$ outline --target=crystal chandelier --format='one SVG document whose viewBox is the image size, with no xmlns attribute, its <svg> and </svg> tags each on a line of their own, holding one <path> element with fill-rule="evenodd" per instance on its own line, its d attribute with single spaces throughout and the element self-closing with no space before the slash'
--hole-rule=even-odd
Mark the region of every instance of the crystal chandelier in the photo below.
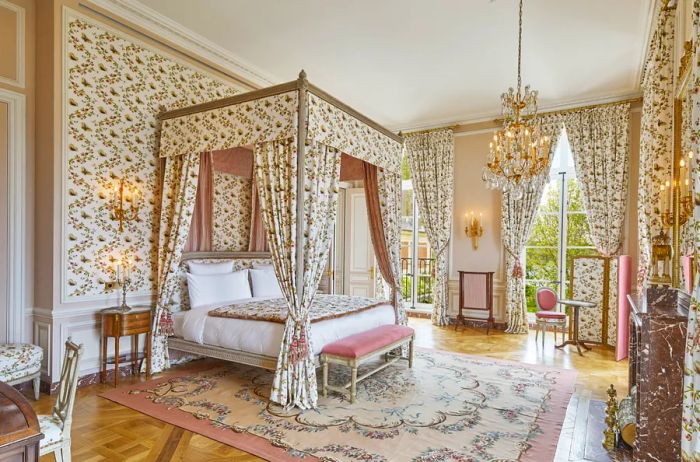
<svg viewBox="0 0 700 462">
<path fill-rule="evenodd" d="M 528 84 L 521 90 L 522 18 L 523 0 L 519 1 L 518 57 L 517 72 L 517 91 L 511 88 L 501 95 L 503 128 L 496 132 L 490 145 L 490 151 L 487 163 L 483 170 L 482 178 L 490 189 L 501 189 L 504 193 L 508 192 L 517 199 L 522 197 L 525 188 L 529 182 L 546 171 L 549 163 L 550 143 L 548 137 L 541 135 L 537 117 L 537 91 L 531 90 Z"/>
</svg>

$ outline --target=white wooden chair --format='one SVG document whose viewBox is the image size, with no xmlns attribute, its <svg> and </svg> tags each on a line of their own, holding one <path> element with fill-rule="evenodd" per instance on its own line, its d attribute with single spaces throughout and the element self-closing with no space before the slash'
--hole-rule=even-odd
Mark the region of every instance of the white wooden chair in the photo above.
<svg viewBox="0 0 700 462">
<path fill-rule="evenodd" d="M 83 346 L 73 343 L 69 337 L 65 347 L 65 351 L 58 394 L 51 415 L 38 415 L 41 430 L 44 436 L 40 444 L 40 456 L 53 452 L 56 462 L 71 462 L 71 440 L 70 436 L 73 408 L 77 386 L 79 361 L 83 351 Z"/>
</svg>

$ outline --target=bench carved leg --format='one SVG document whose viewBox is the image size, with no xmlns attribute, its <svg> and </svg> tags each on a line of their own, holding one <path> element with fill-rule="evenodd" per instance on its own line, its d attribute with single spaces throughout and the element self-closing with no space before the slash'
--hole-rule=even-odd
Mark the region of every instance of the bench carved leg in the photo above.
<svg viewBox="0 0 700 462">
<path fill-rule="evenodd" d="M 412 337 L 410 342 L 409 343 L 409 359 L 408 357 L 409 368 L 413 368 L 414 350 L 414 343 L 415 339 L 416 338 Z"/>
<path fill-rule="evenodd" d="M 351 384 L 351 404 L 355 403 L 356 398 L 357 376 L 357 372 L 358 368 L 356 363 L 353 363 L 352 367 Z"/>
<path fill-rule="evenodd" d="M 321 360 L 323 365 L 323 381 L 322 394 L 325 399 L 327 397 L 328 383 L 328 362 L 326 358 L 322 356 Z"/>
</svg>

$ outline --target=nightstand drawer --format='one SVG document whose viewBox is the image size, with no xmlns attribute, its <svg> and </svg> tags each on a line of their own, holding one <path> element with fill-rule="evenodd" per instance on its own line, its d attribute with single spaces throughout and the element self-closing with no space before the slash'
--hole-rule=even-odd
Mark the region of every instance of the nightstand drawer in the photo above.
<svg viewBox="0 0 700 462">
<path fill-rule="evenodd" d="M 150 331 L 151 325 L 151 315 L 149 311 L 144 313 L 140 313 L 128 316 L 123 316 L 120 321 L 120 331 L 121 335 L 132 335 L 138 333 L 144 333 Z"/>
</svg>

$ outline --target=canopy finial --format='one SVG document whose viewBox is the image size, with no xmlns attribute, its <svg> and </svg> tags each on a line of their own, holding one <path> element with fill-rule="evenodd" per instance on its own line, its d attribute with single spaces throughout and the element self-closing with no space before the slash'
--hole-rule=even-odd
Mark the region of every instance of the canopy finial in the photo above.
<svg viewBox="0 0 700 462">
<path fill-rule="evenodd" d="M 307 75 L 304 69 L 302 69 L 299 74 L 299 79 L 302 80 L 306 80 L 307 76 Z"/>
</svg>

